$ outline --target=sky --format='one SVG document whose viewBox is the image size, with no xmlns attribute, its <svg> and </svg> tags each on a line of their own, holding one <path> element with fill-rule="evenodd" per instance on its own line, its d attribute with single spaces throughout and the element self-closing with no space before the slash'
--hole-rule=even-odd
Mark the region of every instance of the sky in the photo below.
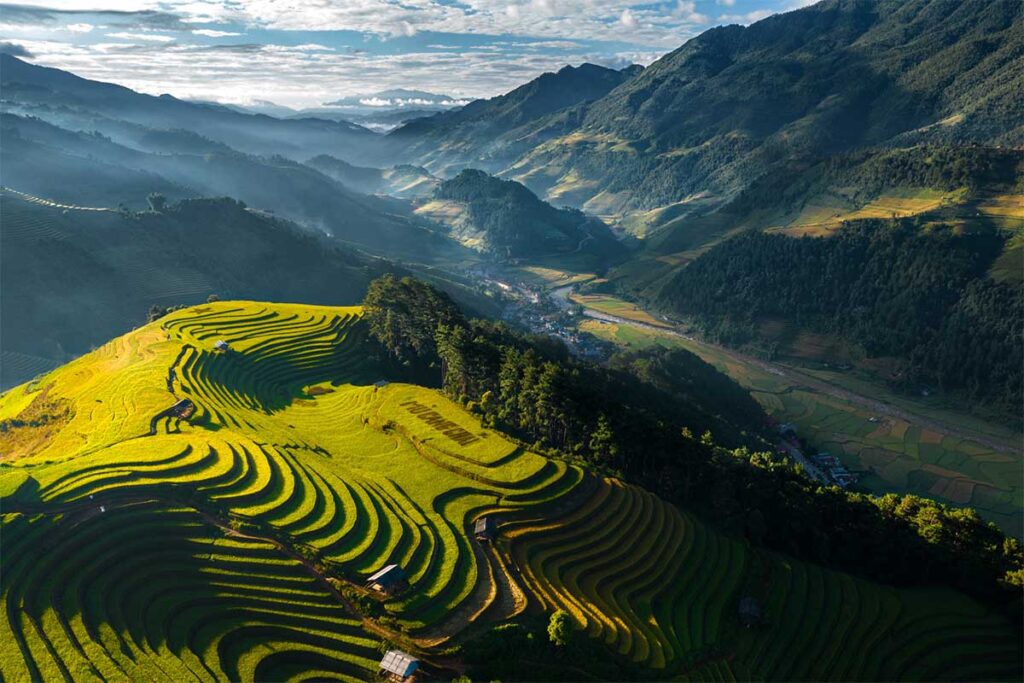
<svg viewBox="0 0 1024 683">
<path fill-rule="evenodd" d="M 266 102 L 305 109 L 347 97 L 366 95 L 393 88 L 424 90 L 462 99 L 493 96 L 567 64 L 590 62 L 619 69 L 634 62 L 646 65 L 710 27 L 726 24 L 748 24 L 770 15 L 810 4 L 814 0 L 671 0 L 639 2 L 635 0 L 38 0 L 25 0 L 18 4 L 0 4 L 0 49 L 38 64 L 69 70 L 83 77 L 118 83 L 142 92 L 244 105 Z"/>
</svg>

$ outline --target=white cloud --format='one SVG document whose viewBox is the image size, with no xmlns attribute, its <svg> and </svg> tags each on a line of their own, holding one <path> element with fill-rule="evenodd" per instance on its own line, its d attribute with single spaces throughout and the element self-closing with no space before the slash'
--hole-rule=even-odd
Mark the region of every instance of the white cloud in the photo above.
<svg viewBox="0 0 1024 683">
<path fill-rule="evenodd" d="M 708 22 L 708 16 L 698 12 L 696 8 L 696 4 L 694 0 L 678 0 L 675 11 L 675 14 L 683 21 L 688 23 L 703 24 Z"/>
<path fill-rule="evenodd" d="M 632 28 L 636 27 L 637 23 L 636 19 L 632 12 L 629 8 L 625 8 L 622 12 L 619 20 L 622 25 L 628 28 Z"/>
<path fill-rule="evenodd" d="M 65 26 L 66 30 L 75 33 L 88 33 L 94 30 L 95 26 L 91 24 L 87 23 L 75 23 Z"/>
<path fill-rule="evenodd" d="M 234 36 L 238 36 L 242 34 L 238 32 L 225 31 L 210 29 L 195 29 L 191 31 L 191 33 L 197 35 L 214 38 Z"/>
<path fill-rule="evenodd" d="M 164 43 L 174 41 L 175 37 L 160 34 L 148 33 L 117 32 L 105 34 L 109 37 L 127 40 Z"/>
<path fill-rule="evenodd" d="M 732 24 L 741 24 L 745 25 L 754 23 L 776 13 L 770 10 L 756 10 L 743 14 L 724 14 L 718 17 L 720 22 Z"/>
<path fill-rule="evenodd" d="M 735 5 L 735 0 L 716 0 L 717 4 L 728 7 L 731 7 Z"/>
</svg>

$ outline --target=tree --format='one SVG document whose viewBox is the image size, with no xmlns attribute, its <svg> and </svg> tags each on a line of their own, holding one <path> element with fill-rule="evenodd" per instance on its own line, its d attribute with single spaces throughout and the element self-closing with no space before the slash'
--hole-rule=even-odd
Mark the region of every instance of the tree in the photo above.
<svg viewBox="0 0 1024 683">
<path fill-rule="evenodd" d="M 153 322 L 166 315 L 169 311 L 168 307 L 161 306 L 158 304 L 153 304 L 150 308 L 147 315 L 147 322 Z"/>
<path fill-rule="evenodd" d="M 600 462 L 611 466 L 615 463 L 619 450 L 611 425 L 607 417 L 603 414 L 598 418 L 597 427 L 592 434 L 590 439 L 588 445 L 595 458 Z"/>
<path fill-rule="evenodd" d="M 167 205 L 167 199 L 165 195 L 156 192 L 148 194 L 147 199 L 148 203 L 152 211 L 159 213 L 162 213 L 165 209 Z"/>
<path fill-rule="evenodd" d="M 207 299 L 207 303 L 212 303 L 220 301 L 220 299 L 219 295 L 215 294 L 210 294 Z"/>
<path fill-rule="evenodd" d="M 425 283 L 408 277 L 400 279 L 388 274 L 371 282 L 364 300 L 364 316 L 373 335 L 393 357 L 402 362 L 422 362 L 429 365 L 437 361 L 436 333 L 440 325 L 466 327 L 466 322 L 456 304 L 445 294 Z"/>
<path fill-rule="evenodd" d="M 570 616 L 565 610 L 557 610 L 551 615 L 547 631 L 550 641 L 556 646 L 561 648 L 566 646 L 571 642 L 573 631 L 573 624 Z"/>
</svg>

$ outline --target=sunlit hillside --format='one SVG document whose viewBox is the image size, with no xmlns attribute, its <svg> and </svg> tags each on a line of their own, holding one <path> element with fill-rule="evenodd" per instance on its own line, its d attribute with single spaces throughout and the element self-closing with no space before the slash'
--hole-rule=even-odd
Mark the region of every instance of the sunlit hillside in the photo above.
<svg viewBox="0 0 1024 683">
<path fill-rule="evenodd" d="M 0 670 L 3 680 L 285 680 L 300 674 L 321 679 L 366 680 L 376 671 L 382 640 L 416 653 L 434 676 L 455 678 L 459 667 L 449 647 L 517 615 L 567 611 L 575 627 L 654 677 L 684 680 L 1015 679 L 1020 665 L 1019 635 L 977 603 L 948 589 L 891 589 L 759 549 L 709 527 L 637 486 L 584 473 L 577 466 L 543 457 L 481 425 L 474 415 L 430 388 L 388 382 L 357 309 L 222 301 L 172 313 L 0 397 L 0 494 L 3 507 L 2 595 L 5 611 L 0 623 Z M 369 576 L 394 563 L 405 576 L 398 590 L 381 592 L 364 587 Z M 754 600 L 762 613 L 760 627 L 743 628 L 737 606 Z M 478 540 L 476 521 L 493 519 L 493 541 Z"/>
</svg>

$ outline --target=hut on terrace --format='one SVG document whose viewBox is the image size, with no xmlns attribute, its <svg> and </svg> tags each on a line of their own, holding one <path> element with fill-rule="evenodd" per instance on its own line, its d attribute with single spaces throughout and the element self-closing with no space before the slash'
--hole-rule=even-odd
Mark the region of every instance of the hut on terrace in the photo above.
<svg viewBox="0 0 1024 683">
<path fill-rule="evenodd" d="M 226 353 L 231 350 L 229 343 L 223 340 L 217 340 L 213 345 L 215 350 L 219 352 Z"/>
<path fill-rule="evenodd" d="M 408 587 L 405 571 L 398 564 L 392 564 L 386 566 L 375 573 L 368 578 L 365 585 L 368 589 L 373 590 L 388 596 L 395 595 Z"/>
<path fill-rule="evenodd" d="M 485 516 L 476 520 L 474 527 L 474 535 L 478 542 L 493 542 L 497 534 L 497 528 L 495 518 Z"/>
<path fill-rule="evenodd" d="M 390 650 L 385 654 L 380 663 L 380 675 L 388 679 L 397 683 L 408 681 L 414 677 L 419 668 L 420 662 L 409 654 L 399 650 Z"/>
</svg>

